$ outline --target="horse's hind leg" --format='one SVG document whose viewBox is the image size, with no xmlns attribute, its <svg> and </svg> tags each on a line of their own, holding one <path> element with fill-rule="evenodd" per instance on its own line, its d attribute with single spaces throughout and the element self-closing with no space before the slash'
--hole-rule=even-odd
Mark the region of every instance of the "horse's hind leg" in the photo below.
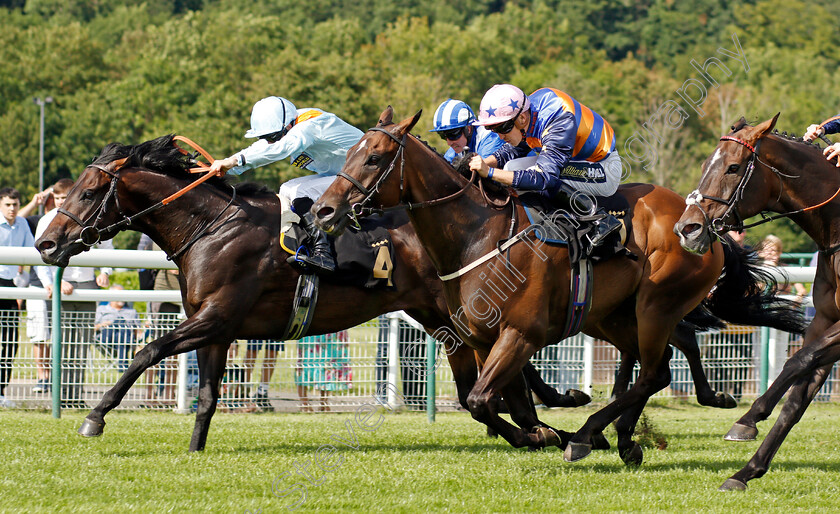
<svg viewBox="0 0 840 514">
<path fill-rule="evenodd" d="M 737 406 L 737 402 L 730 394 L 722 392 L 716 392 L 711 388 L 703 367 L 695 329 L 681 322 L 676 328 L 670 339 L 669 343 L 681 351 L 685 356 L 689 366 L 695 386 L 697 400 L 701 405 L 719 408 L 733 408 Z"/>
<path fill-rule="evenodd" d="M 547 384 L 530 361 L 523 367 L 523 373 L 528 386 L 533 392 L 543 403 L 546 407 L 576 407 L 588 404 L 591 400 L 590 396 L 583 392 L 575 389 L 569 389 L 564 394 L 560 394 L 555 388 Z"/>
<path fill-rule="evenodd" d="M 197 351 L 199 370 L 199 395 L 197 405 L 194 431 L 190 443 L 190 451 L 202 451 L 205 447 L 211 420 L 217 405 L 221 380 L 225 369 L 229 344 L 217 344 L 206 347 L 200 348 Z"/>
<path fill-rule="evenodd" d="M 807 408 L 829 376 L 833 363 L 816 370 L 810 377 L 803 378 L 791 388 L 786 402 L 777 420 L 754 455 L 746 466 L 725 481 L 719 490 L 744 490 L 749 480 L 763 476 L 767 471 L 773 457 L 792 428 L 801 418 Z"/>
<path fill-rule="evenodd" d="M 614 400 L 623 394 L 627 392 L 632 377 L 632 373 L 636 362 L 637 362 L 636 358 L 628 352 L 621 352 L 620 357 L 620 364 L 615 379 L 613 390 L 611 396 L 611 400 Z"/>
</svg>

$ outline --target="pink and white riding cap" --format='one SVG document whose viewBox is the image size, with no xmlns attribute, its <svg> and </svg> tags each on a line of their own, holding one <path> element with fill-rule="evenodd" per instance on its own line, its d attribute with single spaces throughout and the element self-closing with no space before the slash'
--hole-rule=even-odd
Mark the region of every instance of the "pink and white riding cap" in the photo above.
<svg viewBox="0 0 840 514">
<path fill-rule="evenodd" d="M 480 103 L 480 109 L 478 119 L 472 123 L 475 125 L 495 125 L 509 120 L 521 112 L 527 111 L 530 107 L 530 100 L 518 87 L 508 84 L 496 84 L 486 92 Z"/>
</svg>

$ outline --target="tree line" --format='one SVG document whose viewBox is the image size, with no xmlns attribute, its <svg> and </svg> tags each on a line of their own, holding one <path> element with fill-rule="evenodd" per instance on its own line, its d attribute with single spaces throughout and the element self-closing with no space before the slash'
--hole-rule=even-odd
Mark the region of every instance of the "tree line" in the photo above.
<svg viewBox="0 0 840 514">
<path fill-rule="evenodd" d="M 425 111 L 415 132 L 443 151 L 443 141 L 428 135 L 435 107 L 448 97 L 463 99 L 476 108 L 485 90 L 495 83 L 511 82 L 528 92 L 543 86 L 560 88 L 603 115 L 615 128 L 621 153 L 631 163 L 629 180 L 659 183 L 685 194 L 696 186 L 702 163 L 731 124 L 742 115 L 754 123 L 781 113 L 779 128 L 801 134 L 807 125 L 840 112 L 838 33 L 832 20 L 840 18 L 840 4 L 773 0 L 552 0 L 530 1 L 467 0 L 455 3 L 443 0 L 297 1 L 285 0 L 148 0 L 141 3 L 125 0 L 1 0 L 0 11 L 0 182 L 18 187 L 26 198 L 37 192 L 39 111 L 32 98 L 51 96 L 55 102 L 46 106 L 45 183 L 75 176 L 110 142 L 134 144 L 171 132 L 190 137 L 220 158 L 251 142 L 243 138 L 253 102 L 267 95 L 284 95 L 301 107 L 321 107 L 364 129 L 374 125 L 384 107 L 391 104 L 399 117 Z M 261 181 L 273 188 L 301 172 L 283 162 L 248 173 L 243 179 Z M 812 249 L 807 239 L 790 222 L 756 229 L 755 239 L 772 230 L 786 240 L 788 251 Z"/>
</svg>

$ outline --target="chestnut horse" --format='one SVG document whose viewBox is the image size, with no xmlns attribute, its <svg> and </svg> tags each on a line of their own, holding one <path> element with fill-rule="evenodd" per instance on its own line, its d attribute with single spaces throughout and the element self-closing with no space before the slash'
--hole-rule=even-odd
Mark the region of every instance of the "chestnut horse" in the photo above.
<svg viewBox="0 0 840 514">
<path fill-rule="evenodd" d="M 688 196 L 686 209 L 675 228 L 685 249 L 699 255 L 705 254 L 712 245 L 716 234 L 744 227 L 744 220 L 761 212 L 770 211 L 789 217 L 815 241 L 820 249 L 813 287 L 813 300 L 817 313 L 805 333 L 803 347 L 786 362 L 781 373 L 724 437 L 731 441 L 747 441 L 756 439 L 758 422 L 767 419 L 785 393 L 789 394 L 779 417 L 754 455 L 746 466 L 726 480 L 720 490 L 744 490 L 749 480 L 763 476 L 787 434 L 798 421 L 829 375 L 832 365 L 840 359 L 840 260 L 837 253 L 840 247 L 840 177 L 834 164 L 826 160 L 818 146 L 771 133 L 778 116 L 752 127 L 742 118 L 732 128 L 732 132 L 722 137 L 714 153 L 705 161 L 698 189 Z"/>
<path fill-rule="evenodd" d="M 582 332 L 608 341 L 640 361 L 640 375 L 631 389 L 591 416 L 573 436 L 543 426 L 523 431 L 499 417 L 491 400 L 498 392 L 506 399 L 521 390 L 519 370 L 536 351 L 561 339 L 570 295 L 570 269 L 567 247 L 542 245 L 526 234 L 518 244 L 507 243 L 497 255 L 500 242 L 517 240 L 510 233 L 520 234 L 529 224 L 519 201 L 502 208 L 487 199 L 483 188 L 463 177 L 430 147 L 409 134 L 421 113 L 394 125 L 390 106 L 381 115 L 378 126 L 368 131 L 349 152 L 342 173 L 311 209 L 322 229 L 337 234 L 351 217 L 372 209 L 408 209 L 410 220 L 440 276 L 459 275 L 444 282 L 444 295 L 462 338 L 476 350 L 483 369 L 467 400 L 472 417 L 493 429 L 515 447 L 541 447 L 547 444 L 565 445 L 564 459 L 573 462 L 590 454 L 593 438 L 615 419 L 620 457 L 628 464 L 642 463 L 642 449 L 632 438 L 635 425 L 649 397 L 670 383 L 668 340 L 680 320 L 703 301 L 726 267 L 724 277 L 714 296 L 724 291 L 730 302 L 725 320 L 738 312 L 770 326 L 782 318 L 744 309 L 760 301 L 759 289 L 742 261 L 723 258 L 733 253 L 715 242 L 715 251 L 701 256 L 684 251 L 672 229 L 682 211 L 683 199 L 667 189 L 647 184 L 624 185 L 619 189 L 630 205 L 633 230 L 627 245 L 639 260 L 619 256 L 595 265 L 591 308 Z M 745 286 L 738 291 L 731 289 L 736 281 Z"/>
<path fill-rule="evenodd" d="M 183 305 L 189 319 L 140 350 L 127 370 L 88 415 L 79 431 L 84 436 L 98 436 L 103 432 L 106 414 L 117 406 L 143 371 L 169 356 L 197 349 L 201 386 L 190 451 L 203 450 L 217 402 L 228 349 L 234 339 L 281 339 L 291 312 L 299 271 L 286 263 L 286 256 L 278 244 L 280 204 L 273 192 L 247 184 L 235 189 L 217 177 L 163 207 L 159 202 L 197 180 L 188 171 L 191 163 L 173 143 L 173 136 L 166 136 L 134 146 L 111 144 L 81 174 L 60 212 L 36 244 L 45 263 L 66 267 L 70 257 L 90 248 L 81 239 L 109 238 L 128 226 L 147 234 L 174 259 L 181 272 Z M 431 332 L 452 326 L 441 294 L 442 285 L 404 214 L 385 219 L 395 247 L 393 280 L 397 290 L 375 290 L 321 281 L 319 300 L 308 334 L 321 334 L 346 329 L 389 311 L 404 310 Z M 466 406 L 466 397 L 478 375 L 473 349 L 463 346 L 446 351 L 462 404 Z M 563 396 L 544 384 L 531 366 L 528 381 L 543 399 L 556 405 L 572 406 L 588 402 L 588 396 L 576 391 Z"/>
</svg>

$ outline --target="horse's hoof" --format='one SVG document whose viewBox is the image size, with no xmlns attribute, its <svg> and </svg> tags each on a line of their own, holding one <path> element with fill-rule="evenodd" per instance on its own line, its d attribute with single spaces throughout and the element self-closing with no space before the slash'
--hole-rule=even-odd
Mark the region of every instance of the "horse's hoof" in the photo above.
<svg viewBox="0 0 840 514">
<path fill-rule="evenodd" d="M 747 488 L 747 484 L 739 480 L 733 478 L 729 478 L 717 489 L 720 491 L 745 491 Z"/>
<path fill-rule="evenodd" d="M 86 417 L 82 424 L 78 430 L 79 434 L 86 437 L 96 437 L 102 435 L 104 429 L 105 423 L 104 421 L 100 423 L 99 422 L 95 422 L 87 418 Z"/>
<path fill-rule="evenodd" d="M 577 407 L 589 404 L 591 401 L 591 397 L 584 392 L 576 389 L 568 389 L 565 393 L 566 396 L 570 396 L 574 401 L 575 406 Z"/>
<path fill-rule="evenodd" d="M 540 435 L 541 438 L 544 442 L 545 447 L 552 446 L 562 446 L 562 441 L 560 435 L 556 431 L 549 427 L 541 426 L 537 426 L 532 429 L 532 431 Z"/>
<path fill-rule="evenodd" d="M 611 445 L 603 434 L 604 433 L 598 433 L 593 435 L 591 439 L 592 447 L 595 450 L 609 450 L 611 447 Z"/>
<path fill-rule="evenodd" d="M 564 460 L 567 462 L 575 462 L 588 456 L 591 452 L 591 444 L 569 442 L 564 453 Z"/>
<path fill-rule="evenodd" d="M 731 395 L 727 393 L 719 392 L 716 396 L 716 407 L 724 409 L 731 409 L 737 407 L 738 403 L 736 399 Z"/>
<path fill-rule="evenodd" d="M 620 456 L 622 460 L 626 465 L 631 466 L 640 466 L 643 461 L 643 451 L 640 445 L 634 441 L 630 449 L 620 452 Z"/>
<path fill-rule="evenodd" d="M 725 440 L 730 441 L 751 441 L 755 440 L 758 432 L 757 428 L 741 424 L 736 422 L 724 437 Z"/>
</svg>

